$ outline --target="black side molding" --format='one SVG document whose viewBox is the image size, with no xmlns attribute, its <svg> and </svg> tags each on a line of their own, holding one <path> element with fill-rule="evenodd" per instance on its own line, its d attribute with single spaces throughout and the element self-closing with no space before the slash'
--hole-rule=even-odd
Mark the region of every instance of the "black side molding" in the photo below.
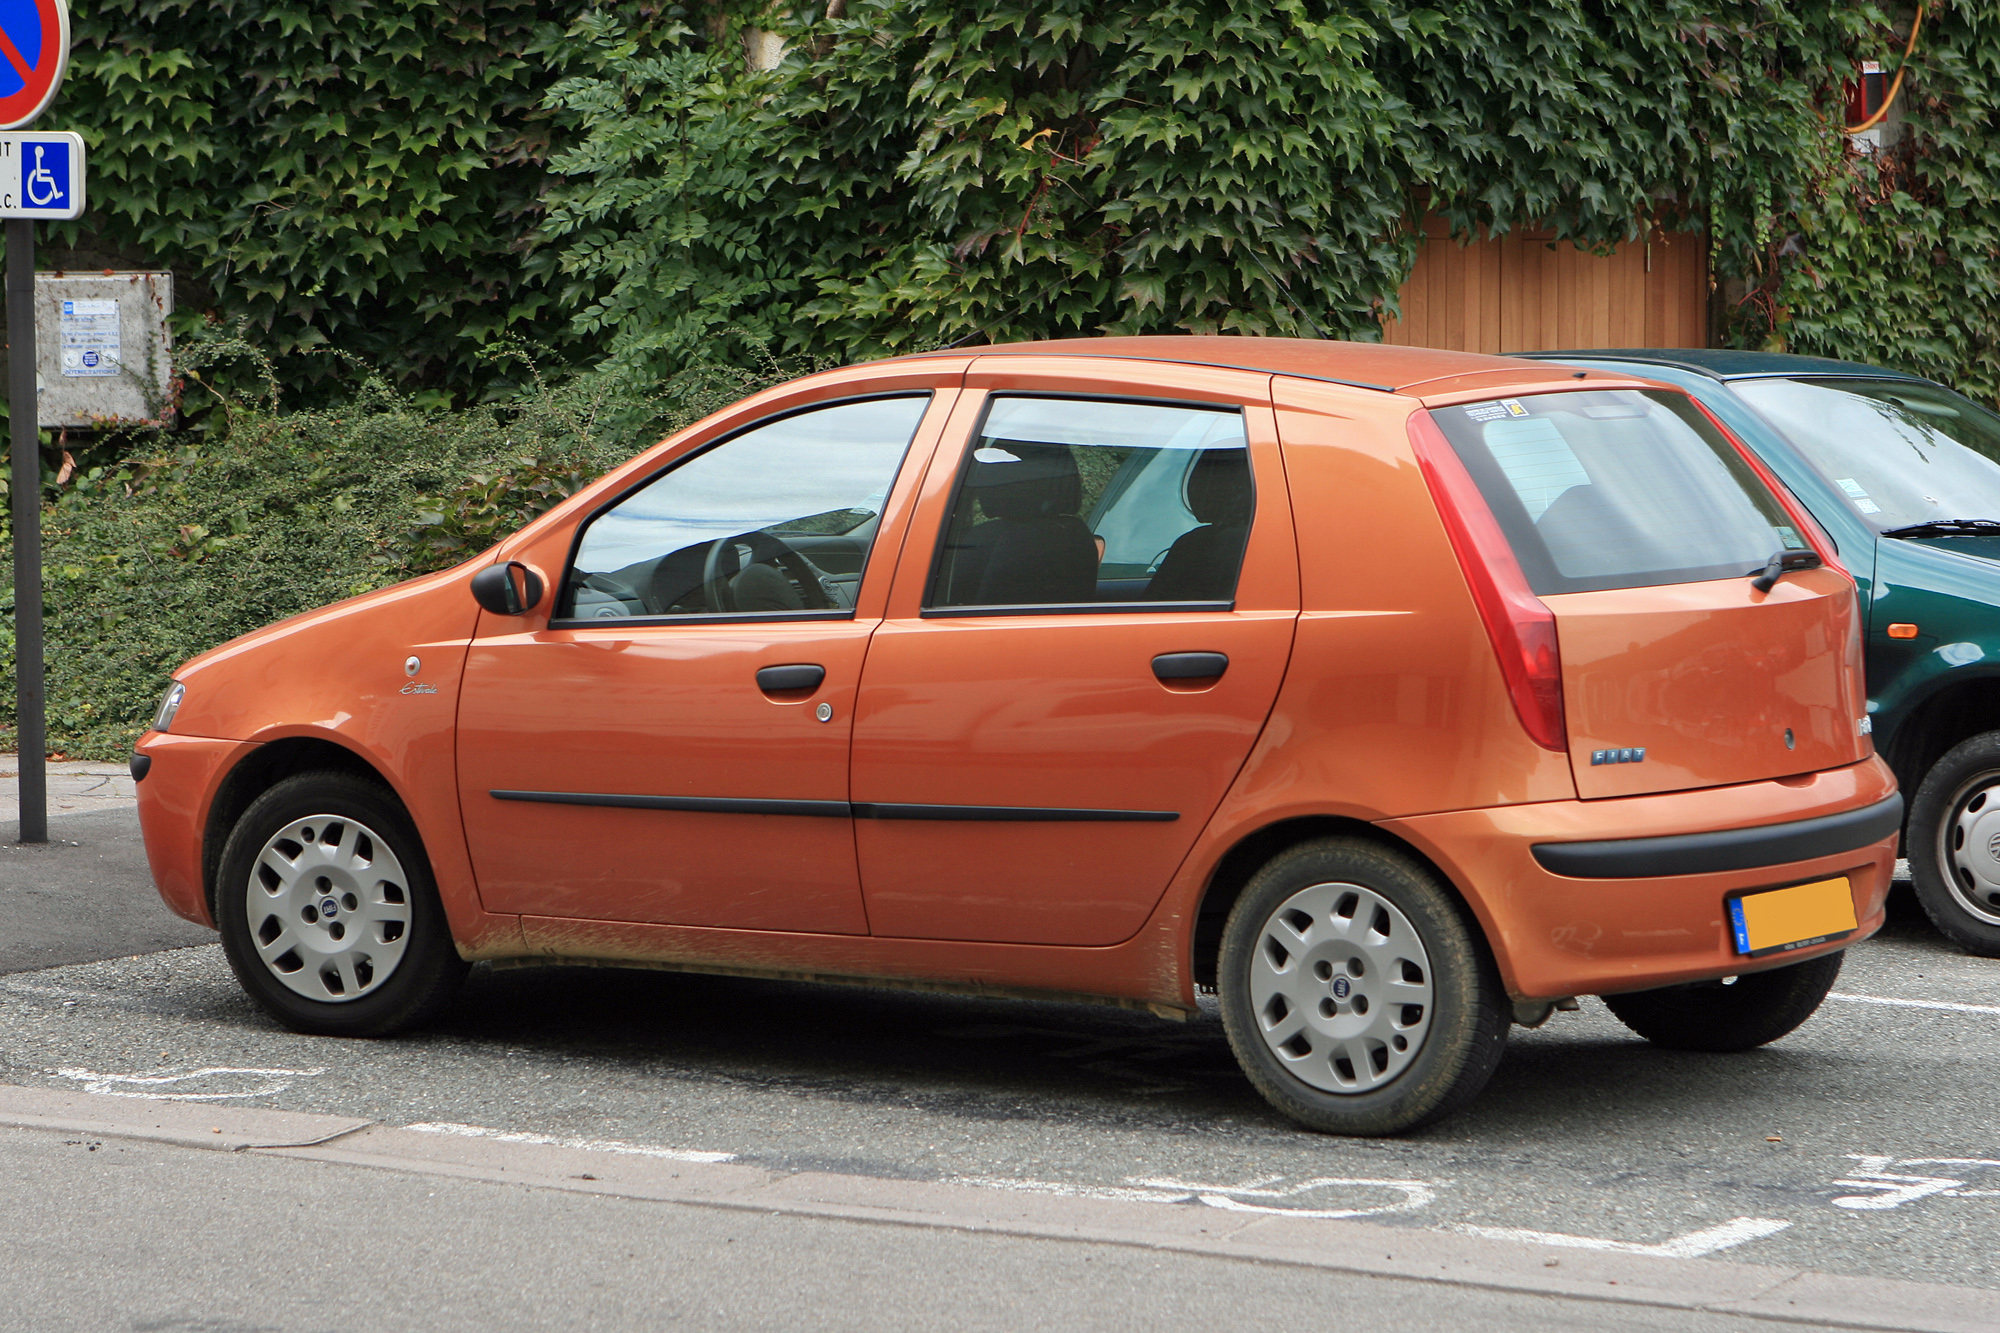
<svg viewBox="0 0 2000 1333">
<path fill-rule="evenodd" d="M 1641 878 L 1747 870 L 1853 851 L 1891 835 L 1901 827 L 1904 804 L 1900 791 L 1871 805 L 1843 813 L 1778 824 L 1712 832 L 1634 839 L 1536 844 L 1531 848 L 1536 861 L 1546 870 L 1563 876 L 1598 879 Z"/>
<path fill-rule="evenodd" d="M 1178 812 L 1110 809 L 941 805 L 750 798 L 687 797 L 513 790 L 490 790 L 489 795 L 497 800 L 689 812 L 780 815 L 896 820 L 990 822 L 1173 822 L 1179 819 Z"/>
<path fill-rule="evenodd" d="M 1178 812 L 1088 808 L 975 806 L 885 803 L 855 803 L 852 809 L 856 818 L 892 820 L 998 822 L 1173 822 L 1179 819 Z"/>
<path fill-rule="evenodd" d="M 135 782 L 143 781 L 150 769 L 153 758 L 149 755 L 135 752 L 129 762 L 129 770 Z"/>
<path fill-rule="evenodd" d="M 847 818 L 851 812 L 847 802 L 779 799 L 691 797 L 507 790 L 492 790 L 489 794 L 498 800 L 658 810 L 715 813 L 791 815 Z"/>
</svg>

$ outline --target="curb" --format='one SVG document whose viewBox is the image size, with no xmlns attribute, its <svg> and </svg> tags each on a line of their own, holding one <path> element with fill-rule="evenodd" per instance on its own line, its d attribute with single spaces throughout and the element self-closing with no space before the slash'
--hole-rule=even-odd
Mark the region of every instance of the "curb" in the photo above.
<svg viewBox="0 0 2000 1333">
<path fill-rule="evenodd" d="M 705 1154 L 642 1153 L 524 1141 L 535 1136 L 465 1136 L 385 1126 L 364 1119 L 0 1085 L 0 1127 L 122 1138 L 682 1205 L 1061 1241 L 1106 1244 L 1465 1287 L 1730 1315 L 1813 1327 L 1922 1333 L 1986 1333 L 2000 1326 L 2000 1291 L 1828 1274 L 1797 1268 L 1565 1249 L 1533 1243 L 1363 1222 L 1234 1213 L 1199 1207 L 1018 1192 L 960 1183 L 896 1180 L 818 1172 L 784 1173 L 741 1162 L 688 1160 Z"/>
</svg>

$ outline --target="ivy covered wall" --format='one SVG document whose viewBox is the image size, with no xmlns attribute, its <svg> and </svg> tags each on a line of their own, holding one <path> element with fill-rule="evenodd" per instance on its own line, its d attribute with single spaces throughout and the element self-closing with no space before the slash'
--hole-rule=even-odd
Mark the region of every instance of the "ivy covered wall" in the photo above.
<svg viewBox="0 0 2000 1333">
<path fill-rule="evenodd" d="M 466 396 L 495 373 L 481 351 L 520 337 L 580 365 L 608 356 L 659 373 L 707 360 L 846 359 L 941 343 L 1112 332 L 1203 330 L 1370 337 L 1412 260 L 1419 217 L 1434 208 L 1462 229 L 1548 224 L 1586 245 L 1679 225 L 1710 230 L 1730 341 L 1888 361 L 1998 395 L 2000 192 L 1993 121 L 2000 90 L 2000 16 L 1988 0 L 1933 4 L 1903 97 L 1911 119 L 1904 143 L 1871 161 L 1846 151 L 1838 86 L 1860 57 L 1894 59 L 1907 11 L 1853 0 L 1519 0 L 1446 6 L 1401 0 L 841 0 L 792 8 L 745 0 L 676 5 L 629 0 L 590 13 L 523 0 L 100 0 L 80 11 L 73 79 L 49 124 L 83 130 L 94 149 L 92 217 L 56 240 L 75 263 L 138 262 L 174 267 L 187 305 L 247 320 L 281 354 L 328 345 L 369 358 L 412 386 Z"/>
<path fill-rule="evenodd" d="M 296 353 L 329 346 L 367 359 L 414 386 L 461 387 L 486 375 L 479 350 L 504 333 L 561 342 L 568 329 L 549 292 L 551 258 L 536 241 L 552 123 L 541 102 L 567 59 L 559 7 L 513 0 L 76 0 L 70 76 L 43 125 L 83 132 L 90 152 L 90 212 L 78 223 L 46 229 L 40 266 L 148 265 L 173 269 L 181 307 L 246 320 L 257 337 L 304 379 L 334 366 Z"/>
<path fill-rule="evenodd" d="M 1891 365 L 1938 378 L 1990 403 L 2000 403 L 2000 5 L 1952 0 L 1928 8 L 1902 96 L 1908 120 L 1904 139 L 1876 157 L 1826 160 L 1763 232 L 1761 245 L 1740 245 L 1731 258 L 1753 289 L 1730 333 L 1740 343 Z"/>
</svg>

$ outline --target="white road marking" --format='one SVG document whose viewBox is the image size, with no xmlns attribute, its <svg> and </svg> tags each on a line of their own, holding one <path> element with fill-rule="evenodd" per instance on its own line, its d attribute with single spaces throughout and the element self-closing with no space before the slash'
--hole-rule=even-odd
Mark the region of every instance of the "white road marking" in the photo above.
<svg viewBox="0 0 2000 1333">
<path fill-rule="evenodd" d="M 738 1160 L 738 1155 L 733 1153 L 679 1149 L 634 1144 L 613 1140 L 577 1139 L 523 1132 L 502 1131 L 473 1125 L 450 1122 L 426 1122 L 404 1126 L 412 1131 L 491 1140 L 497 1142 L 533 1144 L 698 1163 L 724 1163 Z"/>
<path fill-rule="evenodd" d="M 1789 1221 L 1742 1217 L 1718 1225 L 1682 1235 L 1657 1244 L 1645 1244 L 1523 1229 L 1462 1224 L 1454 1224 L 1448 1230 L 1495 1239 L 1527 1242 L 1550 1246 L 1672 1258 L 1696 1258 L 1747 1242 L 1777 1234 L 1793 1225 Z"/>
<path fill-rule="evenodd" d="M 1860 1164 L 1851 1177 L 1832 1180 L 1832 1185 L 1877 1191 L 1871 1194 L 1836 1197 L 1830 1201 L 1836 1206 L 1852 1210 L 1888 1210 L 1929 1197 L 1993 1197 L 1998 1191 L 1966 1189 L 1964 1180 L 1939 1176 L 1902 1174 L 1890 1171 L 1890 1167 L 2000 1167 L 2000 1160 L 1961 1158 L 1898 1159 L 1882 1155 L 1846 1154 Z"/>
<path fill-rule="evenodd" d="M 1942 1011 L 2000 1015 L 2000 1006 L 1977 1005 L 1960 1003 L 1873 996 L 1835 992 L 1828 994 L 1827 999 L 1849 1002 Z"/>
<path fill-rule="evenodd" d="M 1021 1178 L 974 1176 L 956 1176 L 945 1178 L 948 1183 L 1019 1192 L 1047 1194 L 1066 1197 L 1162 1203 L 1180 1203 L 1195 1201 L 1189 1196 L 1172 1197 L 1152 1189 L 1078 1185 Z"/>
<path fill-rule="evenodd" d="M 294 1079 L 325 1074 L 325 1067 L 307 1069 L 207 1067 L 185 1073 L 156 1075 L 112 1074 L 86 1069 L 65 1067 L 48 1071 L 53 1075 L 83 1082 L 85 1093 L 162 1101 L 216 1101 L 266 1097 L 285 1091 Z M 173 1090 L 199 1079 L 242 1078 L 259 1080 L 256 1086 L 245 1089 L 214 1091 Z"/>
<path fill-rule="evenodd" d="M 1280 1214 L 1331 1219 L 1352 1218 L 1419 1209 L 1435 1202 L 1436 1194 L 1431 1185 L 1422 1181 L 1349 1178 L 1312 1178 L 1282 1189 L 1264 1188 L 1276 1181 L 1261 1181 L 1235 1186 L 1206 1185 L 1142 1177 L 1129 1182 L 1142 1187 L 1188 1192 L 1205 1205 L 1230 1211 Z M 1402 1195 L 1400 1199 L 1373 1207 L 1333 1209 L 1310 1209 L 1249 1201 L 1289 1199 L 1320 1189 L 1339 1187 L 1394 1191 Z"/>
<path fill-rule="evenodd" d="M 1419 1209 L 1435 1201 L 1435 1187 L 1427 1182 L 1394 1179 L 1310 1178 L 1279 1189 L 1284 1177 L 1269 1177 L 1234 1185 L 1212 1185 L 1157 1178 L 1129 1178 L 1124 1186 L 1097 1186 L 1003 1177 L 968 1176 L 950 1178 L 951 1183 L 1072 1197 L 1177 1204 L 1199 1204 L 1224 1210 L 1312 1218 L 1347 1219 Z M 1384 1204 L 1347 1208 L 1317 1209 L 1281 1204 L 1278 1200 L 1293 1199 L 1324 1189 L 1360 1189 L 1392 1192 L 1401 1196 Z"/>
</svg>

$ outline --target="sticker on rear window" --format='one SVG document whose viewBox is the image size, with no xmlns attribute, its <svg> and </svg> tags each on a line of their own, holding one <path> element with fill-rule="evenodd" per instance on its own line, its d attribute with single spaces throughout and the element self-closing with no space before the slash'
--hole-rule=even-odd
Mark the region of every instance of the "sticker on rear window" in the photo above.
<svg viewBox="0 0 2000 1333">
<path fill-rule="evenodd" d="M 1477 422 L 1485 422 L 1506 417 L 1508 413 L 1506 408 L 1497 403 L 1486 403 L 1467 406 L 1464 410 L 1466 416 L 1471 420 Z"/>
<path fill-rule="evenodd" d="M 1857 499 L 1867 498 L 1867 492 L 1855 479 L 1849 478 L 1837 479 L 1837 483 L 1849 497 Z"/>
<path fill-rule="evenodd" d="M 1500 400 L 1499 405 L 1504 408 L 1509 416 L 1516 417 L 1525 417 L 1531 414 L 1517 399 Z"/>
<path fill-rule="evenodd" d="M 1856 509 L 1865 514 L 1876 514 L 1882 512 L 1881 507 L 1872 500 L 1863 498 L 1855 501 Z"/>
</svg>

